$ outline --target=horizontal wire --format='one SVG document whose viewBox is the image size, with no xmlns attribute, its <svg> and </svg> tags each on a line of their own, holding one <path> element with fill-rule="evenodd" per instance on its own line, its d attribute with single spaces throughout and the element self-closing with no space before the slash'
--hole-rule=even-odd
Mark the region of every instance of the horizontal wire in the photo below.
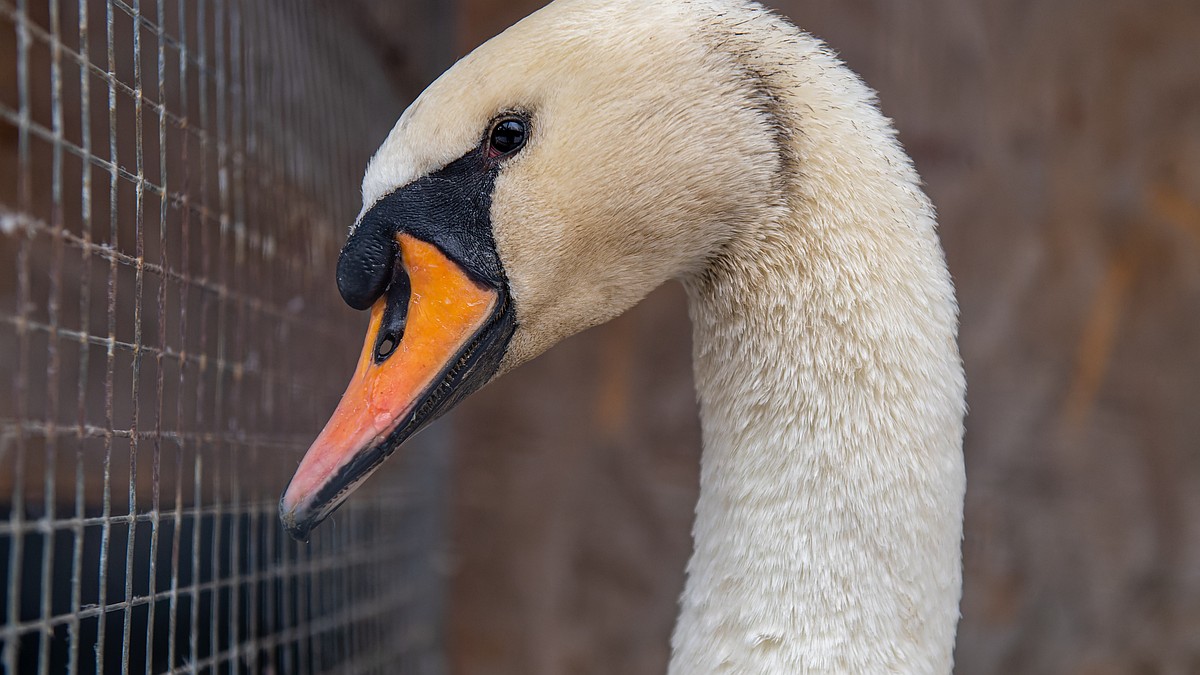
<svg viewBox="0 0 1200 675">
<path fill-rule="evenodd" d="M 238 578 L 226 577 L 182 587 L 177 590 L 169 589 L 146 595 L 134 596 L 131 600 L 112 603 L 105 606 L 85 605 L 78 612 L 61 614 L 47 619 L 0 626 L 0 638 L 11 639 L 26 633 L 52 632 L 55 627 L 69 623 L 73 617 L 87 619 L 115 612 L 124 612 L 137 607 L 171 600 L 174 596 L 185 597 L 199 597 L 202 593 L 243 586 L 310 576 L 317 573 L 341 570 L 378 563 L 391 559 L 398 554 L 412 554 L 412 547 L 398 546 L 381 546 L 376 542 L 371 542 L 368 546 L 346 552 L 337 552 L 284 566 L 277 566 L 270 571 L 258 571 Z M 401 584 L 396 584 L 396 588 L 407 588 Z"/>
<path fill-rule="evenodd" d="M 188 276 L 163 265 L 149 262 L 144 259 L 118 251 L 110 246 L 90 241 L 61 228 L 54 227 L 39 219 L 9 211 L 0 206 L 0 218 L 6 229 L 24 229 L 31 232 L 39 232 L 61 238 L 69 244 L 92 253 L 101 258 L 143 270 L 186 286 L 197 288 L 244 305 L 261 315 L 302 326 L 307 331 L 340 338 L 345 333 L 335 329 L 336 324 L 317 320 L 309 315 L 266 302 L 260 298 L 235 291 L 227 286 L 199 277 Z M 4 316 L 5 321 L 20 326 L 44 326 L 63 334 L 63 329 L 36 323 L 22 317 Z M 122 342 L 121 346 L 132 346 L 144 351 L 148 350 L 148 346 Z M 107 345 L 109 338 L 103 336 L 101 344 Z"/>
<path fill-rule="evenodd" d="M 169 193 L 167 189 L 105 158 L 88 151 L 38 122 L 23 117 L 20 112 L 0 102 L 0 117 L 6 120 L 20 129 L 25 129 L 42 140 L 61 147 L 73 155 L 129 182 L 136 188 L 147 190 L 161 197 L 167 197 L 170 203 L 178 207 L 188 208 L 208 221 L 219 222 L 220 218 L 202 205 L 196 204 L 194 199 L 184 193 Z M 131 96 L 138 93 L 131 89 Z"/>
<path fill-rule="evenodd" d="M 266 649 L 273 649 L 286 644 L 297 643 L 307 638 L 341 628 L 347 625 L 382 616 L 390 610 L 395 610 L 411 597 L 403 586 L 396 586 L 406 592 L 397 592 L 369 602 L 347 607 L 341 610 L 301 624 L 297 628 L 285 630 L 258 638 L 254 643 L 244 644 L 235 649 L 226 650 L 178 668 L 172 669 L 168 673 L 191 673 L 200 668 L 212 668 L 223 663 L 228 663 L 240 653 L 247 651 L 262 651 Z M 394 661 L 396 648 L 406 646 L 402 643 L 388 645 L 391 652 L 384 651 Z"/>
<path fill-rule="evenodd" d="M 42 27 L 24 15 L 7 0 L 0 0 L 0 14 L 27 28 L 30 35 L 61 51 L 81 65 L 89 65 L 98 74 L 104 77 L 113 77 L 110 73 L 89 62 L 85 61 L 81 53 L 73 50 Z M 181 55 L 187 51 L 183 42 L 163 30 L 143 15 L 139 14 L 137 18 L 142 26 L 149 28 L 154 35 L 176 49 Z M 201 61 L 189 56 L 187 61 L 195 66 L 202 76 L 214 82 L 219 86 L 225 86 L 224 74 L 211 70 Z M 133 8 L 119 0 L 108 0 L 111 5 L 121 9 L 134 19 Z M 123 83 L 117 82 L 120 87 L 127 87 Z M 132 94 L 133 88 L 127 90 Z"/>
<path fill-rule="evenodd" d="M 42 421 L 0 419 L 0 438 L 24 432 L 26 438 L 37 436 L 46 437 L 56 437 L 73 436 L 79 438 L 119 438 L 143 440 L 169 440 L 181 445 L 186 442 L 217 444 L 223 443 L 235 446 L 303 450 L 311 444 L 312 435 L 298 435 L 291 439 L 234 432 L 215 432 L 189 431 L 115 429 L 89 424 L 58 424 Z"/>
</svg>

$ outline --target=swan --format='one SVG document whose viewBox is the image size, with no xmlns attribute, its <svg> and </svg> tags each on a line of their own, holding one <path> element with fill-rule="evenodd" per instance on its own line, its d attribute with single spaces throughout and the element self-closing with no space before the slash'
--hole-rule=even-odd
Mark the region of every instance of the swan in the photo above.
<svg viewBox="0 0 1200 675">
<path fill-rule="evenodd" d="M 481 46 L 444 73 L 405 111 L 365 170 L 362 211 L 337 262 L 337 283 L 347 304 L 370 313 L 367 337 L 352 380 L 330 420 L 306 454 L 279 502 L 284 527 L 301 541 L 406 438 L 480 387 L 574 333 L 614 317 L 670 279 L 685 285 L 694 332 L 693 357 L 704 449 L 690 556 L 668 673 L 945 673 L 951 670 L 961 586 L 964 376 L 956 342 L 957 306 L 929 201 L 871 90 L 820 42 L 754 2 L 739 0 L 557 0 Z"/>
</svg>

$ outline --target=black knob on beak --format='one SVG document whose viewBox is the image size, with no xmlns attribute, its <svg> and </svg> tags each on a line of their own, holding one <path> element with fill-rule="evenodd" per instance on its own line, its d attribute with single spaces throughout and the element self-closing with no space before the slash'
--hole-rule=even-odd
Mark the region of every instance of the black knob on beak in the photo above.
<svg viewBox="0 0 1200 675">
<path fill-rule="evenodd" d="M 345 302 L 356 310 L 367 310 L 385 291 L 391 279 L 394 262 L 398 255 L 398 247 L 391 232 L 372 221 L 364 221 L 349 238 L 340 253 L 336 272 L 338 288 Z"/>
</svg>

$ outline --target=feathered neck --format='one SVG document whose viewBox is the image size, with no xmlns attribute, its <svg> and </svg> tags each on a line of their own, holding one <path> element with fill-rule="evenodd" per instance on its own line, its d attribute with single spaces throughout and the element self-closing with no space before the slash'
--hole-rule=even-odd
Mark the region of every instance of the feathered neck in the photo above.
<svg viewBox="0 0 1200 675">
<path fill-rule="evenodd" d="M 704 272 L 686 281 L 695 333 L 695 373 L 701 408 L 704 449 L 694 535 L 695 543 L 674 642 L 670 673 L 950 672 L 958 613 L 964 472 L 961 448 L 964 380 L 956 345 L 956 306 L 929 204 L 887 120 L 877 111 L 870 90 L 816 41 L 788 26 L 771 24 L 739 58 L 761 59 L 764 86 L 785 130 L 780 215 L 747 226 Z M 756 22 L 784 22 L 756 14 Z"/>
</svg>

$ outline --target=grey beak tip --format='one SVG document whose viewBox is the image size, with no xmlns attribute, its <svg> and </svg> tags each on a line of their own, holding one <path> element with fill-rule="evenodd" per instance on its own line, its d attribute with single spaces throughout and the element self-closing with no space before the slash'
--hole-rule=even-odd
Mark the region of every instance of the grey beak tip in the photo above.
<svg viewBox="0 0 1200 675">
<path fill-rule="evenodd" d="M 297 517 L 296 509 L 290 509 L 286 507 L 283 499 L 281 499 L 279 505 L 280 519 L 287 533 L 296 541 L 300 543 L 308 543 L 310 534 L 313 527 L 312 519 L 305 517 Z"/>
</svg>

